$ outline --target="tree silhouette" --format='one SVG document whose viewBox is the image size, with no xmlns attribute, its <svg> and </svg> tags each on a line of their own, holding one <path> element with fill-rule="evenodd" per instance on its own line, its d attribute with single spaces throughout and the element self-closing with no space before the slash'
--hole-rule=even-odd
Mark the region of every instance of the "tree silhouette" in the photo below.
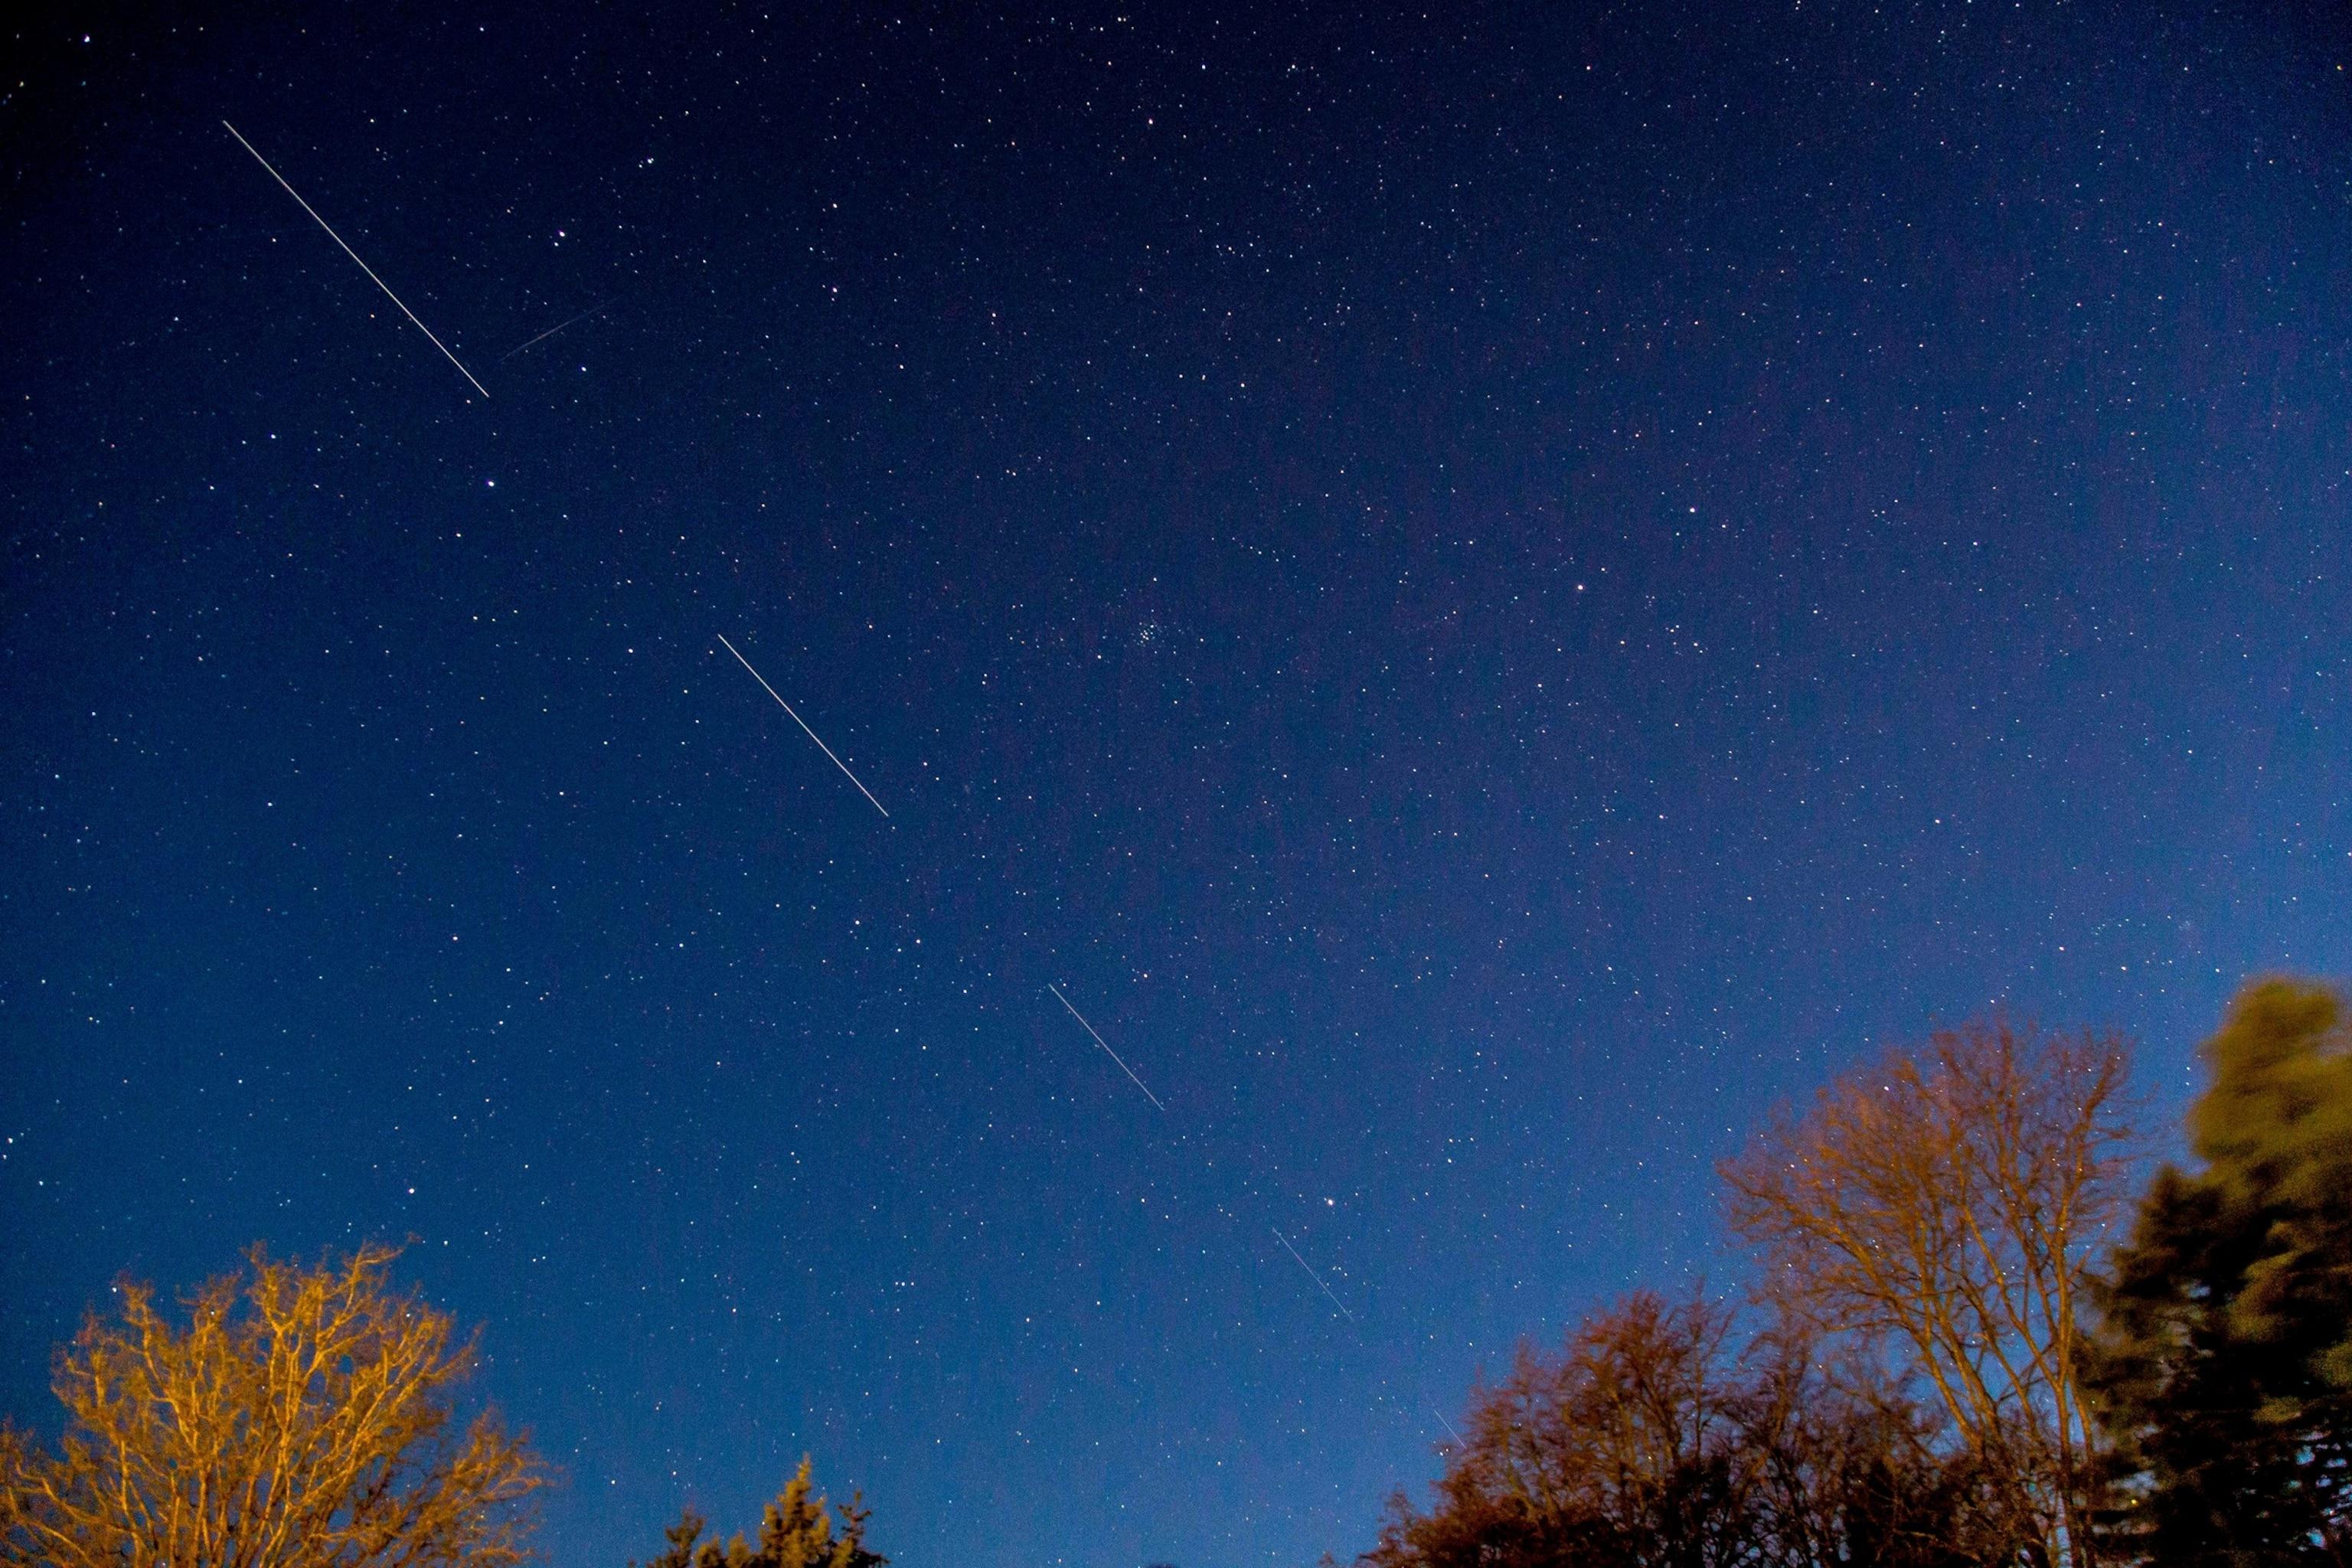
<svg viewBox="0 0 2352 1568">
<path fill-rule="evenodd" d="M 708 1521 L 689 1510 L 664 1532 L 669 1547 L 643 1568 L 881 1568 L 888 1560 L 865 1547 L 865 1529 L 871 1511 L 861 1507 L 855 1494 L 850 1503 L 828 1510 L 828 1499 L 813 1493 L 812 1460 L 806 1455 L 779 1497 L 767 1507 L 756 1549 L 737 1535 L 723 1545 L 700 1540 Z"/>
<path fill-rule="evenodd" d="M 2145 1499 L 2132 1512 L 2154 1558 L 2168 1564 L 2341 1563 L 2352 1556 L 2352 1037 L 2342 997 L 2325 988 L 2272 980 L 2246 987 L 2203 1050 L 2211 1080 L 2190 1114 L 2192 1142 L 2201 1171 L 2160 1170 L 2141 1202 L 2130 1243 L 2118 1251 L 2105 1308 L 2097 1384 Z"/>
<path fill-rule="evenodd" d="M 1934 1413 L 1863 1369 L 1826 1367 L 1810 1340 L 1770 1332 L 1733 1352 L 1734 1313 L 1699 1297 L 1678 1302 L 1641 1291 L 1580 1324 L 1555 1356 L 1523 1347 L 1507 1379 L 1475 1393 L 1432 1507 L 1424 1513 L 1395 1496 L 1379 1543 L 1359 1560 L 1367 1568 L 1946 1568 L 2012 1560 L 2016 1543 L 1985 1510 L 1982 1478 L 1967 1458 L 1940 1451 Z"/>
</svg>

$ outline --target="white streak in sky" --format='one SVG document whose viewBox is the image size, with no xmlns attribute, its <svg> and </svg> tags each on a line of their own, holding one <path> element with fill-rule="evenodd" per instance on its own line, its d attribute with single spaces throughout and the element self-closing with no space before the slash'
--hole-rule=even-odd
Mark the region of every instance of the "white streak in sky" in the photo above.
<svg viewBox="0 0 2352 1568">
<path fill-rule="evenodd" d="M 1100 1047 L 1164 1115 L 1167 1109 L 1128 1065 L 1112 1048 L 1056 987 L 1049 984 L 1048 988 Z"/>
<path fill-rule="evenodd" d="M 596 314 L 608 308 L 613 301 L 608 300 L 567 319 L 500 356 L 501 363 L 552 336 L 570 326 Z"/>
<path fill-rule="evenodd" d="M 1273 1232 L 1276 1239 L 1323 1292 L 1345 1319 L 1352 1324 L 1355 1321 L 1352 1315 L 1276 1227 Z"/>
<path fill-rule="evenodd" d="M 889 815 L 878 800 L 816 734 L 722 634 L 717 634 L 720 642 L 755 679 L 819 748 L 887 819 Z"/>
<path fill-rule="evenodd" d="M 223 125 L 342 249 L 449 361 L 487 400 L 489 396 L 488 391 L 441 342 L 341 238 L 233 125 L 224 120 Z"/>
<path fill-rule="evenodd" d="M 1445 1428 L 1454 1438 L 1457 1446 L 1467 1448 L 1466 1442 L 1453 1423 L 1440 1411 L 1434 1405 L 1430 1405 L 1430 1412 Z"/>
</svg>

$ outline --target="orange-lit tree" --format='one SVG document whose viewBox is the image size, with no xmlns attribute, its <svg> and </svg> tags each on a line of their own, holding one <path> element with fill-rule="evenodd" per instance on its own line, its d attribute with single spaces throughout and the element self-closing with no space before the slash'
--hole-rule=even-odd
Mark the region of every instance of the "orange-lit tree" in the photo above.
<svg viewBox="0 0 2352 1568">
<path fill-rule="evenodd" d="M 149 1287 L 125 1284 L 119 1324 L 92 1316 L 58 1359 L 53 1384 L 68 1416 L 60 1445 L 52 1453 L 13 1427 L 0 1431 L 0 1562 L 65 1568 L 503 1568 L 528 1557 L 525 1500 L 545 1479 L 526 1444 L 487 1414 L 459 1426 L 451 1401 L 476 1360 L 473 1342 L 454 1340 L 450 1317 L 387 1285 L 392 1250 L 370 1247 L 310 1268 L 272 1259 L 257 1247 L 245 1269 L 211 1280 L 188 1299 L 184 1327 L 157 1310 Z"/>
<path fill-rule="evenodd" d="M 1760 1247 L 1767 1291 L 1788 1319 L 1858 1345 L 1936 1391 L 1958 1440 L 2043 1562 L 2084 1568 L 2096 1555 L 2092 1520 L 2106 1474 L 2084 1384 L 2088 1353 L 2082 1328 L 2095 1252 L 2124 1200 L 2119 1103 L 2128 1058 L 2125 1041 L 2110 1034 L 2045 1034 L 1991 1022 L 1944 1032 L 1831 1084 L 1802 1116 L 1785 1118 L 1724 1170 L 1734 1227 Z"/>
</svg>

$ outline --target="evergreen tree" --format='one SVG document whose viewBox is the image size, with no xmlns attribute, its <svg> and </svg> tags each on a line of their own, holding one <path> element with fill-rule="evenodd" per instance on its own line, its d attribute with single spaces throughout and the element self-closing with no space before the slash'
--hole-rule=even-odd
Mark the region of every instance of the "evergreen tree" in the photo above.
<svg viewBox="0 0 2352 1568">
<path fill-rule="evenodd" d="M 2343 997 L 2325 988 L 2275 980 L 2247 986 L 2203 1051 L 2211 1080 L 2189 1117 L 2198 1173 L 2163 1168 L 2142 1200 L 2131 1241 L 2118 1252 L 2105 1296 L 2097 1387 L 2131 1476 L 2129 1525 L 2157 1562 L 2185 1565 L 2343 1563 L 2352 1552 L 2352 1039 Z"/>
<path fill-rule="evenodd" d="M 813 1494 L 812 1462 L 806 1456 L 780 1496 L 767 1507 L 757 1549 L 749 1546 L 739 1533 L 725 1544 L 700 1541 L 707 1521 L 689 1510 L 664 1533 L 669 1548 L 644 1568 L 884 1568 L 888 1560 L 865 1547 L 865 1527 L 871 1511 L 859 1507 L 856 1500 L 829 1510 L 825 1497 Z"/>
</svg>

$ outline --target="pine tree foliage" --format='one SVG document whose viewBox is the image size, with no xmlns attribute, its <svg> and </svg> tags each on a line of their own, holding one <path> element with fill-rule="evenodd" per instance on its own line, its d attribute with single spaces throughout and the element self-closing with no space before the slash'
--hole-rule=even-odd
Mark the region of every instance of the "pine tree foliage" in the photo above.
<svg viewBox="0 0 2352 1568">
<path fill-rule="evenodd" d="M 889 1560 L 865 1546 L 865 1531 L 870 1513 L 854 1494 L 849 1504 L 831 1508 L 825 1496 L 814 1494 L 812 1458 L 804 1456 L 797 1471 L 776 1500 L 767 1507 L 756 1548 L 738 1534 L 724 1544 L 701 1539 L 708 1521 L 689 1510 L 665 1533 L 668 1548 L 643 1568 L 882 1568 Z"/>
<path fill-rule="evenodd" d="M 2169 1564 L 2340 1563 L 2352 1559 L 2352 1031 L 2344 997 L 2326 988 L 2274 979 L 2248 986 L 2203 1050 L 2210 1081 L 2189 1118 L 2197 1173 L 2165 1167 L 2149 1184 L 2105 1295 L 2098 1384 L 2130 1468 L 2131 1520 L 2153 1560 Z"/>
</svg>

